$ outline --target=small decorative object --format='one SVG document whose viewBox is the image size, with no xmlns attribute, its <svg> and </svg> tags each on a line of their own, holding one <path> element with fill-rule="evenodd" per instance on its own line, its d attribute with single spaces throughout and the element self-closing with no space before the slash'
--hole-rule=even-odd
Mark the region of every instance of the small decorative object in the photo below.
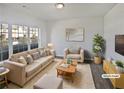
<svg viewBox="0 0 124 93">
<path fill-rule="evenodd" d="M 59 66 L 66 68 L 68 68 L 69 64 L 62 64 Z"/>
<path fill-rule="evenodd" d="M 67 58 L 67 64 L 71 64 L 72 63 L 72 59 L 71 58 Z"/>
<path fill-rule="evenodd" d="M 84 41 L 84 28 L 83 27 L 79 27 L 77 28 L 66 28 L 66 39 L 67 41 L 76 42 L 80 42 Z"/>
<path fill-rule="evenodd" d="M 72 59 L 70 57 L 70 64 L 72 64 Z"/>
<path fill-rule="evenodd" d="M 124 63 L 120 61 L 116 61 L 116 69 L 117 69 L 119 73 L 124 73 Z"/>
<path fill-rule="evenodd" d="M 97 64 L 100 64 L 101 62 L 101 54 L 103 51 L 104 41 L 103 37 L 98 34 L 97 33 L 93 39 L 93 51 L 95 54 L 94 58 L 94 62 Z"/>
<path fill-rule="evenodd" d="M 114 60 L 112 60 L 112 64 L 115 65 L 116 65 L 116 61 Z"/>
</svg>

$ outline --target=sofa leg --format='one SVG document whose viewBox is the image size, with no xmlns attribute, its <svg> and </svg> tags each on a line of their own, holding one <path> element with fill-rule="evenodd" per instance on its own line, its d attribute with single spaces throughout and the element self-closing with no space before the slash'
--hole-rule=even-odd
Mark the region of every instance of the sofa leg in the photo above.
<svg viewBox="0 0 124 93">
<path fill-rule="evenodd" d="M 22 85 L 18 85 L 16 84 L 18 87 L 23 88 L 25 86 Z"/>
<path fill-rule="evenodd" d="M 20 88 L 23 88 L 23 86 L 20 86 Z"/>
</svg>

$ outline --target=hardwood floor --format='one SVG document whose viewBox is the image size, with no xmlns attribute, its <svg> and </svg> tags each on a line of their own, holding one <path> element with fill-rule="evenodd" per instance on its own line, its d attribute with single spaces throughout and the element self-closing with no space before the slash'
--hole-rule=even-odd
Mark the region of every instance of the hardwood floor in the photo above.
<svg viewBox="0 0 124 93">
<path fill-rule="evenodd" d="M 104 73 L 102 66 L 102 64 L 95 64 L 92 62 L 88 62 L 90 65 L 93 78 L 96 89 L 113 89 L 113 86 L 110 80 L 108 79 L 104 79 L 100 76 Z"/>
</svg>

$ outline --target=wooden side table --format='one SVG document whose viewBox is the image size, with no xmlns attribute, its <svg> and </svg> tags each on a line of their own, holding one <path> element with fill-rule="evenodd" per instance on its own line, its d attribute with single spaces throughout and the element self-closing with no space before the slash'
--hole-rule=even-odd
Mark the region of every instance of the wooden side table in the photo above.
<svg viewBox="0 0 124 93">
<path fill-rule="evenodd" d="M 0 80 L 0 84 L 6 83 L 7 88 L 8 86 L 7 75 L 6 77 L 7 73 L 9 73 L 10 70 L 8 68 L 4 68 L 6 69 L 4 72 L 0 73 L 0 78 L 4 77 L 2 78 L 4 79 Z"/>
</svg>

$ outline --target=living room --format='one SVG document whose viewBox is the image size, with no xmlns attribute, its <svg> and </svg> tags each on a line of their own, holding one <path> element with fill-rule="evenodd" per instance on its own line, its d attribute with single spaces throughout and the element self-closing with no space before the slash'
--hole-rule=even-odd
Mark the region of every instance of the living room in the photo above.
<svg viewBox="0 0 124 93">
<path fill-rule="evenodd" d="M 123 59 L 124 61 L 123 52 L 123 36 L 124 4 L 118 3 L 0 3 L 0 36 L 1 40 L 0 44 L 0 75 L 2 78 L 4 83 L 0 85 L 0 88 L 5 89 L 118 89 L 116 88 L 124 89 L 124 78 Z M 118 75 L 119 77 L 112 79 L 110 74 L 114 74 Z M 95 50 L 94 46 L 98 46 Z M 117 45 L 121 42 L 122 45 Z M 115 65 L 110 66 L 110 63 Z M 96 42 L 100 40 L 102 42 Z M 107 77 L 106 74 L 109 74 Z"/>
</svg>

